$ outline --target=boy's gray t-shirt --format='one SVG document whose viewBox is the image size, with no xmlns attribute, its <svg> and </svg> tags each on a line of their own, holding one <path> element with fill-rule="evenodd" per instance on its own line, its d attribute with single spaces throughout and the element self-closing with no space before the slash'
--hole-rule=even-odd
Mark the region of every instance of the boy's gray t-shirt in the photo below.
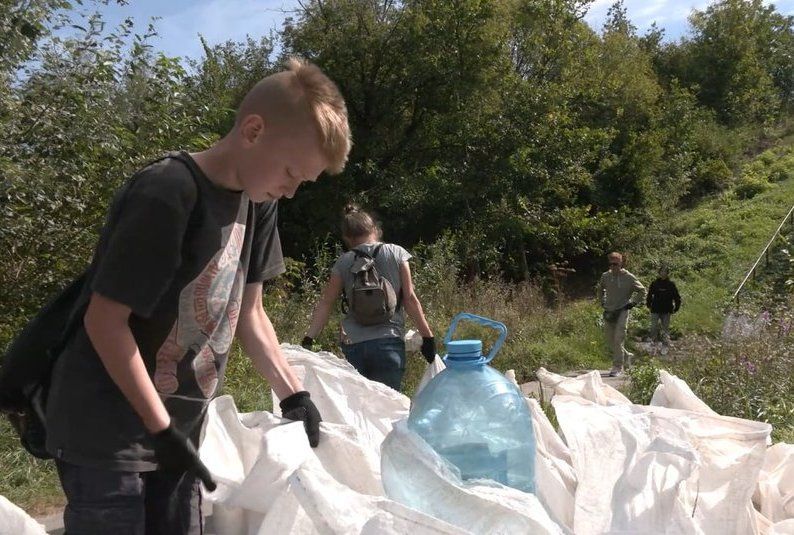
<svg viewBox="0 0 794 535">
<path fill-rule="evenodd" d="M 387 279 L 392 285 L 398 298 L 398 309 L 390 321 L 381 325 L 365 326 L 357 323 L 351 314 L 346 314 L 342 321 L 342 325 L 346 336 L 345 343 L 356 343 L 374 339 L 390 337 L 403 337 L 404 327 L 404 311 L 402 304 L 400 266 L 412 257 L 403 247 L 395 244 L 384 243 L 374 261 L 379 275 Z M 355 253 L 351 250 L 341 255 L 332 268 L 332 273 L 341 277 L 346 295 L 351 295 L 354 282 L 354 275 L 349 271 L 355 259 Z M 372 256 L 378 243 L 368 243 L 360 245 L 354 248 Z"/>
<path fill-rule="evenodd" d="M 117 194 L 98 244 L 83 296 L 86 300 L 92 291 L 132 308 L 129 325 L 151 378 L 175 425 L 196 441 L 208 402 L 220 391 L 239 312 L 245 284 L 267 280 L 285 271 L 277 227 L 277 203 L 252 203 L 245 193 L 222 189 L 211 182 L 187 153 L 178 153 L 144 168 Z M 113 470 L 148 471 L 157 468 L 149 437 L 141 421 L 106 370 L 81 324 L 56 361 L 47 407 L 47 450 L 56 458 L 73 464 Z"/>
</svg>

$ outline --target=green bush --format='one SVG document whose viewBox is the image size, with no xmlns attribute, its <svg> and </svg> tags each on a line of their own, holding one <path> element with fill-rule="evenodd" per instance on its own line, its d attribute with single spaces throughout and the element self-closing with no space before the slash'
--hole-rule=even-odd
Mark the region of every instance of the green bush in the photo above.
<svg viewBox="0 0 794 535">
<path fill-rule="evenodd" d="M 794 155 L 789 155 L 788 157 L 782 158 L 769 167 L 769 171 L 766 179 L 771 182 L 780 182 L 794 178 Z"/>
<path fill-rule="evenodd" d="M 626 395 L 633 403 L 645 405 L 649 404 L 652 398 L 654 392 L 659 383 L 659 367 L 653 360 L 637 363 L 627 370 L 627 374 L 629 378 L 629 382 L 625 392 Z"/>
<path fill-rule="evenodd" d="M 737 181 L 733 190 L 737 198 L 747 200 L 767 190 L 771 187 L 771 184 L 764 179 L 756 176 L 745 176 Z"/>
<path fill-rule="evenodd" d="M 774 149 L 769 149 L 757 156 L 757 161 L 765 166 L 769 166 L 778 160 L 779 156 L 778 152 Z"/>
<path fill-rule="evenodd" d="M 733 179 L 733 173 L 726 163 L 721 159 L 709 159 L 699 163 L 694 170 L 692 176 L 692 184 L 689 191 L 690 196 L 701 196 L 705 194 L 721 191 L 727 188 Z"/>
</svg>

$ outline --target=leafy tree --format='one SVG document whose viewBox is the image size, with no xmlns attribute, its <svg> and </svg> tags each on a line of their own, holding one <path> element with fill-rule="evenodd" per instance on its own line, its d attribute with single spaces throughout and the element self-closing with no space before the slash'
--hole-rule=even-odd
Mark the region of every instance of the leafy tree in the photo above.
<svg viewBox="0 0 794 535">
<path fill-rule="evenodd" d="M 184 61 L 157 53 L 150 44 L 156 28 L 138 29 L 131 19 L 109 29 L 98 13 L 75 14 L 78 5 L 64 0 L 30 0 L 0 5 L 0 245 L 7 253 L 0 261 L 0 312 L 7 321 L 0 329 L 0 341 L 89 260 L 111 194 L 138 165 L 173 148 L 202 149 L 230 130 L 241 97 L 257 80 L 278 69 L 283 56 L 297 54 L 318 63 L 340 86 L 348 105 L 355 144 L 344 174 L 307 185 L 298 197 L 280 204 L 280 224 L 286 255 L 323 267 L 320 257 L 332 250 L 340 207 L 354 199 L 380 214 L 387 239 L 428 251 L 439 245 L 466 277 L 497 276 L 519 279 L 548 276 L 552 265 L 567 265 L 589 274 L 595 259 L 609 249 L 641 248 L 674 208 L 731 186 L 750 134 L 787 118 L 794 99 L 793 20 L 758 0 L 719 0 L 691 17 L 692 36 L 669 44 L 658 26 L 639 37 L 621 1 L 611 7 L 605 26 L 596 33 L 582 19 L 593 0 L 307 0 L 281 30 L 264 38 L 204 46 L 203 58 Z"/>
<path fill-rule="evenodd" d="M 733 125 L 768 122 L 776 115 L 781 104 L 790 105 L 794 66 L 791 61 L 793 18 L 780 15 L 772 5 L 767 6 L 760 0 L 721 0 L 710 5 L 703 11 L 695 11 L 690 19 L 694 36 L 686 46 L 688 54 L 678 77 L 690 86 L 696 86 L 700 101 L 715 111 L 720 120 Z"/>
<path fill-rule="evenodd" d="M 457 208 L 479 194 L 465 180 L 473 159 L 485 149 L 471 140 L 475 129 L 497 110 L 498 91 L 508 67 L 503 52 L 506 27 L 502 20 L 500 3 L 479 0 L 406 2 L 402 3 L 342 0 L 335 2 L 308 2 L 298 20 L 289 22 L 284 31 L 284 51 L 313 59 L 338 83 L 347 100 L 355 144 L 345 175 L 309 186 L 303 194 L 284 206 L 285 230 L 299 242 L 304 242 L 307 229 L 334 230 L 341 205 L 352 197 L 377 209 L 383 217 L 388 236 L 433 239 L 444 226 L 472 215 Z M 288 227 L 289 220 L 303 221 L 303 228 Z M 415 218 L 396 217 L 406 213 L 416 214 Z"/>
<path fill-rule="evenodd" d="M 200 59 L 187 61 L 192 72 L 186 80 L 186 89 L 189 105 L 194 107 L 194 113 L 200 117 L 205 129 L 218 136 L 224 136 L 233 126 L 237 108 L 248 90 L 262 78 L 278 70 L 273 60 L 275 38 L 271 36 L 256 40 L 250 37 L 241 43 L 230 41 L 210 47 L 202 36 L 201 41 L 205 55 Z"/>
<path fill-rule="evenodd" d="M 195 138 L 197 119 L 187 115 L 184 97 L 185 72 L 177 61 L 152 52 L 148 40 L 155 34 L 151 26 L 144 34 L 135 34 L 129 20 L 113 31 L 105 31 L 102 18 L 97 14 L 88 15 L 78 31 L 69 37 L 49 36 L 36 45 L 29 74 L 13 86 L 13 118 L 4 119 L 0 135 L 0 222 L 0 247 L 7 252 L 0 261 L 0 284 L 3 290 L 0 312 L 8 323 L 2 327 L 10 329 L 32 313 L 47 298 L 88 263 L 112 193 L 139 163 L 162 153 L 166 147 L 186 146 Z"/>
</svg>

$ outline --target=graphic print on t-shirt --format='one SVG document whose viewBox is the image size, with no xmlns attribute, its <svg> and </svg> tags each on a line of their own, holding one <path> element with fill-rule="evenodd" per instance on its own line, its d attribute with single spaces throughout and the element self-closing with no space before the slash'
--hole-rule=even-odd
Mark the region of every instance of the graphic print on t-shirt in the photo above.
<svg viewBox="0 0 794 535">
<path fill-rule="evenodd" d="M 219 381 L 217 356 L 223 357 L 230 348 L 238 319 L 245 278 L 240 258 L 243 245 L 249 202 L 247 195 L 243 194 L 235 222 L 223 228 L 220 249 L 196 278 L 183 288 L 180 294 L 178 316 L 167 338 L 157 353 L 154 383 L 158 391 L 163 394 L 174 394 L 178 391 L 188 397 L 202 396 L 207 399 L 214 393 Z M 191 367 L 193 377 L 188 376 L 184 369 L 180 370 L 178 364 L 190 353 L 194 355 Z"/>
</svg>

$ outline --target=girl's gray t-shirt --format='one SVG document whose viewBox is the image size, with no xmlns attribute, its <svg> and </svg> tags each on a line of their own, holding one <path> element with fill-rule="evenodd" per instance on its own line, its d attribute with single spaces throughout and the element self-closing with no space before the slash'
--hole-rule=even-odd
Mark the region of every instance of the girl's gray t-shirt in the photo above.
<svg viewBox="0 0 794 535">
<path fill-rule="evenodd" d="M 397 244 L 384 243 L 374 261 L 379 275 L 385 278 L 391 283 L 398 298 L 398 308 L 394 315 L 389 322 L 380 325 L 366 326 L 357 323 L 351 314 L 346 314 L 342 321 L 344 332 L 343 343 L 357 343 L 369 340 L 391 337 L 403 338 L 404 326 L 404 310 L 402 304 L 400 266 L 411 258 L 410 253 Z M 342 279 L 346 296 L 351 295 L 354 282 L 354 278 L 350 269 L 356 257 L 352 250 L 340 255 L 331 271 Z M 371 255 L 379 243 L 360 244 L 355 249 Z"/>
</svg>

